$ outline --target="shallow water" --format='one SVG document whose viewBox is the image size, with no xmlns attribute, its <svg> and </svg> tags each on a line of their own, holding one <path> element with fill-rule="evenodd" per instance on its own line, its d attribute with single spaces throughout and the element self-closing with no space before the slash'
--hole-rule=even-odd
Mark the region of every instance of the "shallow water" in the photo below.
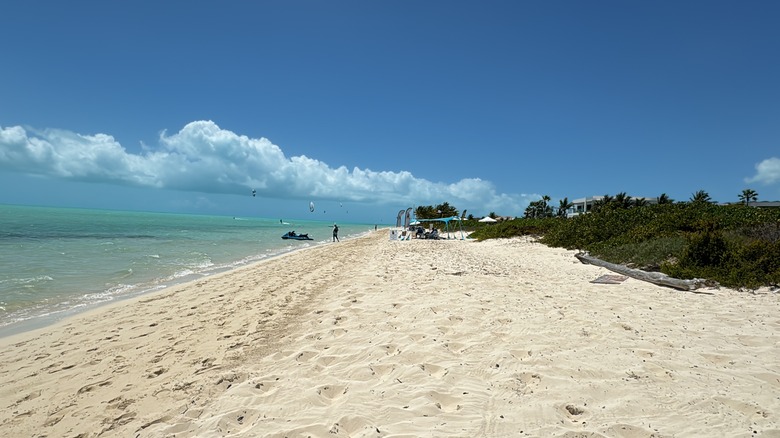
<svg viewBox="0 0 780 438">
<path fill-rule="evenodd" d="M 331 223 L 316 221 L 291 221 L 284 225 L 277 219 L 231 217 L 0 205 L 0 330 L 25 322 L 50 321 L 91 306 L 156 290 L 171 284 L 230 269 L 296 249 L 331 242 Z M 373 230 L 373 224 L 339 224 L 341 237 L 347 239 Z M 293 229 L 299 233 L 308 233 L 315 240 L 309 241 L 281 240 L 281 235 Z"/>
</svg>

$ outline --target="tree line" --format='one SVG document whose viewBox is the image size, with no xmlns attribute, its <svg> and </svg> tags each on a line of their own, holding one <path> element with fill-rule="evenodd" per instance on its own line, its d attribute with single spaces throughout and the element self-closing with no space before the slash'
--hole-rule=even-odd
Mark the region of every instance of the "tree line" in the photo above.
<svg viewBox="0 0 780 438">
<path fill-rule="evenodd" d="M 525 210 L 524 215 L 525 218 L 536 218 L 567 217 L 568 211 L 575 205 L 566 197 L 560 200 L 557 208 L 550 204 L 551 199 L 549 195 L 545 195 L 539 200 L 531 202 Z M 621 192 L 613 196 L 609 194 L 605 194 L 602 198 L 594 201 L 590 211 L 595 212 L 601 209 L 625 209 L 646 206 L 650 204 L 646 198 L 636 197 L 631 197 L 625 192 Z M 740 202 L 748 206 L 753 202 L 757 201 L 758 197 L 758 193 L 752 189 L 744 189 L 739 196 Z M 688 202 L 695 203 L 709 203 L 713 202 L 709 194 L 703 190 L 699 190 L 693 193 Z M 662 193 L 657 199 L 656 203 L 661 205 L 674 203 L 674 200 L 669 197 L 666 193 Z"/>
</svg>

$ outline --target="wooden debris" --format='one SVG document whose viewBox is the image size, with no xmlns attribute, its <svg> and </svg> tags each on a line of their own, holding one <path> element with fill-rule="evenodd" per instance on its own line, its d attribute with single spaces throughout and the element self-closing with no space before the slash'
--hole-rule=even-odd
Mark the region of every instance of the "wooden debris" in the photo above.
<svg viewBox="0 0 780 438">
<path fill-rule="evenodd" d="M 617 273 L 640 280 L 663 286 L 671 287 L 679 290 L 688 291 L 693 291 L 701 287 L 705 286 L 705 280 L 701 279 L 683 280 L 670 277 L 662 273 L 656 272 L 648 272 L 636 269 L 629 268 L 625 266 L 611 263 L 595 258 L 585 253 L 581 253 L 574 256 L 583 263 L 603 267 Z"/>
<path fill-rule="evenodd" d="M 626 280 L 628 277 L 624 275 L 614 275 L 606 274 L 599 277 L 591 281 L 591 283 L 602 284 L 619 284 Z"/>
</svg>

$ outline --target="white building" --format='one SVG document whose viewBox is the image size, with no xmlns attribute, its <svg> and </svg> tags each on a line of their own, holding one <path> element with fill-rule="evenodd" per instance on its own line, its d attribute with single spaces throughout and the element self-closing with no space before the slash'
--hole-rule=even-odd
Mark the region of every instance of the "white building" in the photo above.
<svg viewBox="0 0 780 438">
<path fill-rule="evenodd" d="M 595 203 L 604 199 L 604 196 L 595 195 L 595 196 L 575 199 L 571 201 L 572 205 L 567 211 L 567 217 L 572 217 L 584 213 L 590 212 Z M 638 199 L 642 199 L 648 204 L 658 204 L 658 197 L 629 197 L 629 199 L 633 201 Z"/>
</svg>

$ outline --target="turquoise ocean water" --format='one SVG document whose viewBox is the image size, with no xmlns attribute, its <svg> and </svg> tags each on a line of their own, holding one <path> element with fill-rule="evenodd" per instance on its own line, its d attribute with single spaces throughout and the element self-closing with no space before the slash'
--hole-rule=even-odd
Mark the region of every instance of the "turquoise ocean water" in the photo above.
<svg viewBox="0 0 780 438">
<path fill-rule="evenodd" d="M 79 311 L 104 303 L 161 289 L 170 285 L 238 267 L 292 250 L 330 243 L 332 239 L 332 223 L 284 219 L 290 224 L 280 223 L 280 219 L 212 216 L 0 205 L 0 336 L 47 324 Z M 339 223 L 339 237 L 343 239 L 358 236 L 374 229 L 374 225 Z M 290 230 L 308 234 L 315 240 L 309 241 L 282 240 L 281 235 Z"/>
</svg>

